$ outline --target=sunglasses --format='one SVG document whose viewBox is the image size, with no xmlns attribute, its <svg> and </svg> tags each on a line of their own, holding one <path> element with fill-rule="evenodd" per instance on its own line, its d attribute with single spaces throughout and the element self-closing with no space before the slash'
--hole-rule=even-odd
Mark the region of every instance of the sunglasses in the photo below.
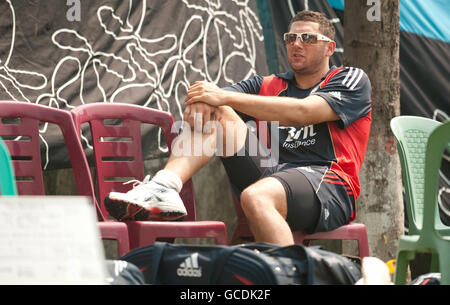
<svg viewBox="0 0 450 305">
<path fill-rule="evenodd" d="M 329 42 L 333 40 L 321 34 L 315 33 L 285 33 L 284 36 L 284 41 L 288 44 L 294 44 L 297 40 L 299 37 L 303 43 L 314 44 L 318 43 L 318 41 L 325 41 Z"/>
</svg>

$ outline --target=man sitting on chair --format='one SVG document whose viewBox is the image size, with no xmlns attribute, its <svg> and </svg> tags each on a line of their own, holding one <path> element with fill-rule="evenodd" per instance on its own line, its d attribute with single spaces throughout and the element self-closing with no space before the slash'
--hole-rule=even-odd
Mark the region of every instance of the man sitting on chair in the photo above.
<svg viewBox="0 0 450 305">
<path fill-rule="evenodd" d="M 132 219 L 139 220 L 164 219 L 169 220 L 185 216 L 186 210 L 178 194 L 184 183 L 213 158 L 212 151 L 221 143 L 227 143 L 221 158 L 232 184 L 241 192 L 240 201 L 256 241 L 286 245 L 293 244 L 292 230 L 303 230 L 308 233 L 332 230 L 349 222 L 355 217 L 355 202 L 360 192 L 359 173 L 365 154 L 371 123 L 371 85 L 366 73 L 360 69 L 351 67 L 338 68 L 329 66 L 329 59 L 336 48 L 334 27 L 322 13 L 303 11 L 294 16 L 284 37 L 287 55 L 292 71 L 267 77 L 257 76 L 222 89 L 211 83 L 198 81 L 188 90 L 184 117 L 191 127 L 183 130 L 177 138 L 166 166 L 151 179 L 147 178 L 127 193 L 111 192 L 104 201 L 111 215 L 121 220 Z M 256 153 L 252 143 L 259 143 L 254 128 L 249 128 L 245 122 L 251 119 L 269 122 L 278 122 L 278 126 L 272 124 L 272 151 L 260 144 Z M 187 149 L 192 152 L 196 147 L 186 147 L 196 135 L 202 138 L 201 143 L 208 143 L 208 152 L 186 154 L 179 151 Z M 205 127 L 200 133 L 194 129 Z M 209 124 L 213 121 L 220 125 Z"/>
</svg>

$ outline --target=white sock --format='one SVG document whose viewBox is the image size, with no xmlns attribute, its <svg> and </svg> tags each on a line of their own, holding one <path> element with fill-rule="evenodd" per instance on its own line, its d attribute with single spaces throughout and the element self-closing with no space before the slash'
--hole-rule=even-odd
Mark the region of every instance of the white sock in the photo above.
<svg viewBox="0 0 450 305">
<path fill-rule="evenodd" d="M 152 179 L 152 180 L 169 188 L 172 188 L 179 192 L 181 191 L 183 184 L 181 179 L 174 173 L 168 170 L 161 170 L 156 173 L 156 174 Z"/>
</svg>

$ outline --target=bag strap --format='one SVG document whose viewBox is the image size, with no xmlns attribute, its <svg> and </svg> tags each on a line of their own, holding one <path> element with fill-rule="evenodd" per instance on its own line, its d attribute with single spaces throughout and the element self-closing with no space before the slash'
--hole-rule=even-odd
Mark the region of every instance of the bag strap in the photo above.
<svg viewBox="0 0 450 305">
<path fill-rule="evenodd" d="M 314 283 L 315 266 L 315 262 L 309 251 L 310 251 L 307 247 L 303 247 L 304 250 L 306 254 L 306 261 L 307 267 L 306 265 L 307 274 L 306 279 L 307 277 L 307 285 L 313 285 Z"/>
<path fill-rule="evenodd" d="M 252 250 L 257 250 L 260 252 L 268 251 L 277 249 L 282 248 L 282 246 L 270 243 L 262 242 L 251 242 L 253 243 L 242 244 L 238 245 L 238 247 Z"/>
<path fill-rule="evenodd" d="M 294 260 L 297 270 L 301 273 L 306 275 L 306 285 L 312 285 L 314 282 L 314 270 L 315 262 L 309 251 L 308 247 L 303 246 L 298 244 L 288 246 L 280 247 L 267 250 L 265 253 L 269 255 L 283 257 L 288 257 Z"/>
<path fill-rule="evenodd" d="M 227 247 L 223 247 L 221 251 L 221 255 L 215 260 L 213 271 L 211 275 L 210 282 L 213 285 L 217 285 L 224 269 L 224 267 L 227 262 L 229 258 L 239 247 L 237 246 L 225 246 Z"/>
<path fill-rule="evenodd" d="M 152 265 L 151 276 L 151 283 L 154 284 L 161 284 L 161 283 L 158 276 L 159 266 L 161 265 L 160 262 L 163 256 L 164 251 L 168 243 L 166 242 L 158 242 L 156 241 L 153 246 L 153 251 L 152 260 L 151 267 Z"/>
</svg>

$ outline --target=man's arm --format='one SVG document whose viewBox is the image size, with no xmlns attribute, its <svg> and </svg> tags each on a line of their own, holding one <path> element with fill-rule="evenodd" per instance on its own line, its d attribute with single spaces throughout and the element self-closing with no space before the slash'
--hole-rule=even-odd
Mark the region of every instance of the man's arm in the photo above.
<svg viewBox="0 0 450 305">
<path fill-rule="evenodd" d="M 270 121 L 278 121 L 281 126 L 301 126 L 320 123 L 322 122 L 339 120 L 338 116 L 329 105 L 322 97 L 313 95 L 303 99 L 286 97 L 270 96 L 262 96 L 224 90 L 211 83 L 203 82 L 196 82 L 188 91 L 186 99 L 186 106 L 200 101 L 215 107 L 226 105 L 236 110 L 261 120 Z"/>
</svg>

